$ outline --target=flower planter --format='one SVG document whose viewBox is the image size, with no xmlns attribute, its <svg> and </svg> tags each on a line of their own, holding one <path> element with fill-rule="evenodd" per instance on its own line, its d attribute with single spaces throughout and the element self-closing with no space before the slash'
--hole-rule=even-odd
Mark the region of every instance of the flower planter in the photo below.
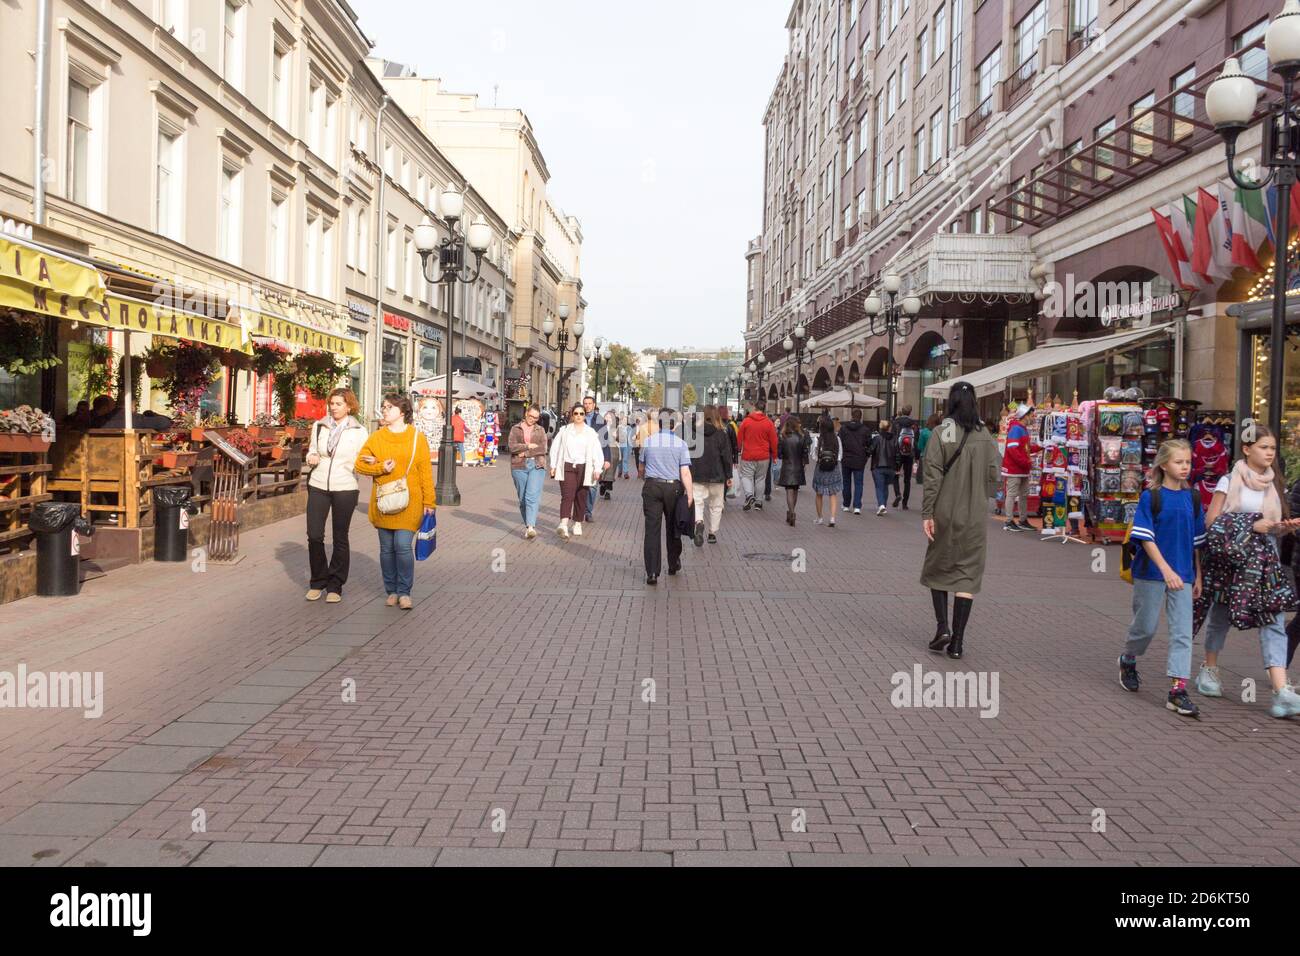
<svg viewBox="0 0 1300 956">
<path fill-rule="evenodd" d="M 160 461 L 164 468 L 171 469 L 179 467 L 186 468 L 192 468 L 197 462 L 197 452 L 183 452 L 167 451 L 162 453 Z"/>
<path fill-rule="evenodd" d="M 146 361 L 145 368 L 146 372 L 151 379 L 155 379 L 165 377 L 169 371 L 168 364 L 165 360 L 158 358 L 151 358 Z"/>
<path fill-rule="evenodd" d="M 0 433 L 0 453 L 45 453 L 49 448 L 51 443 L 43 439 L 40 435 L 20 433 Z"/>
<path fill-rule="evenodd" d="M 190 433 L 190 440 L 196 442 L 200 442 L 204 441 L 204 428 L 193 428 Z"/>
<path fill-rule="evenodd" d="M 281 446 L 277 446 L 272 448 L 269 453 L 271 460 L 276 461 L 283 459 L 285 455 L 286 449 Z"/>
<path fill-rule="evenodd" d="M 305 429 L 302 429 L 295 426 L 286 426 L 283 430 L 283 437 L 290 439 L 296 439 L 301 437 L 305 437 Z"/>
<path fill-rule="evenodd" d="M 259 439 L 270 440 L 279 438 L 284 429 L 279 426 L 248 426 L 246 430 L 254 439 Z"/>
</svg>

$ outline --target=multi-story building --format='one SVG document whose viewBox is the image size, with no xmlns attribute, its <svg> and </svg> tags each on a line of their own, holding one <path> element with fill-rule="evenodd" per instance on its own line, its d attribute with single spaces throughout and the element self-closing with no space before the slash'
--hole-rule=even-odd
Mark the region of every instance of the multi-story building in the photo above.
<svg viewBox="0 0 1300 956">
<path fill-rule="evenodd" d="M 544 336 L 543 325 L 548 318 L 559 329 L 559 305 L 569 306 L 568 328 L 583 320 L 586 308 L 580 271 L 581 229 L 577 220 L 556 210 L 545 195 L 551 176 L 529 118 L 522 110 L 482 106 L 475 95 L 445 91 L 439 79 L 387 72 L 383 81 L 389 93 L 453 162 L 466 171 L 515 236 L 513 270 L 519 291 L 510 304 L 514 343 L 521 366 L 530 381 L 530 397 L 537 401 L 562 403 L 576 396 L 581 379 L 581 351 L 560 355 L 556 348 L 559 335 Z"/>
<path fill-rule="evenodd" d="M 1108 385 L 1142 386 L 1148 394 L 1180 394 L 1214 408 L 1259 407 L 1249 390 L 1253 353 L 1223 306 L 1248 295 L 1252 277 L 1239 268 L 1189 300 L 1173 294 L 1171 270 L 1150 213 L 1204 186 L 1213 190 L 1226 173 L 1222 143 L 1204 116 L 1203 93 L 1229 54 L 1241 54 L 1246 71 L 1261 80 L 1267 68 L 1260 44 L 1273 4 L 1127 0 L 1104 7 L 1092 0 L 796 0 L 787 21 L 789 49 L 766 111 L 764 221 L 761 242 L 761 317 L 747 322 L 747 356 L 763 351 L 769 361 L 764 392 L 785 409 L 795 396 L 845 381 L 883 395 L 887 349 L 864 315 L 863 300 L 892 271 L 923 303 L 913 331 L 897 340 L 891 357 L 900 401 L 928 414 L 948 377 L 977 375 L 990 403 L 1028 391 L 1096 399 Z M 1020 373 L 1002 377 L 993 366 L 1053 339 L 1097 339 L 1062 368 L 1039 368 L 1033 359 L 1019 360 Z M 801 383 L 780 343 L 801 320 L 818 343 Z M 1105 283 L 1120 283 L 1154 308 L 1100 309 L 1096 295 Z M 1259 145 L 1258 128 L 1241 136 L 1243 153 Z"/>
<path fill-rule="evenodd" d="M 508 226 L 460 172 L 392 102 L 385 105 L 383 85 L 365 64 L 372 44 L 342 0 L 308 0 L 292 8 L 227 0 L 215 4 L 115 2 L 107 5 L 51 0 L 45 74 L 34 79 L 29 50 L 42 48 L 34 3 L 0 9 L 0 77 L 6 88 L 7 135 L 0 138 L 0 215 L 37 243 L 87 260 L 106 276 L 110 291 L 185 304 L 223 329 L 241 317 L 285 316 L 310 332 L 328 332 L 350 343 L 353 379 L 368 411 L 376 410 L 380 388 L 400 388 L 435 366 L 446 316 L 418 269 L 410 233 L 447 183 L 464 190 L 467 215 L 483 215 L 494 233 L 480 280 L 458 305 L 466 351 L 481 354 L 487 367 L 500 366 L 501 338 L 492 315 L 511 309 L 514 238 Z M 247 418 L 272 408 L 269 385 L 251 369 L 225 369 L 204 401 L 205 410 Z M 79 397 L 68 374 L 57 376 L 56 394 L 45 395 L 51 376 L 4 382 L 5 401 L 35 401 L 63 415 Z M 67 369 L 103 339 L 120 355 L 124 333 L 58 321 L 58 349 Z M 150 335 L 135 334 L 129 347 L 137 355 L 150 345 Z M 165 410 L 164 396 L 146 392 L 146 404 Z M 28 128 L 42 132 L 35 147 Z"/>
</svg>

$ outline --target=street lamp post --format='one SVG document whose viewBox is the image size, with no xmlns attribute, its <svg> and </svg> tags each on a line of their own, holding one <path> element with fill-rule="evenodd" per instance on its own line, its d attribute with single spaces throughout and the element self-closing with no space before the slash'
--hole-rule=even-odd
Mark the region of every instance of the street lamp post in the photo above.
<svg viewBox="0 0 1300 956">
<path fill-rule="evenodd" d="M 1243 177 L 1234 164 L 1238 136 L 1250 125 L 1256 109 L 1257 82 L 1242 72 L 1237 58 L 1228 58 L 1219 77 L 1207 88 L 1205 100 L 1207 116 L 1225 141 L 1228 171 L 1233 182 L 1240 188 L 1258 190 L 1276 181 L 1278 187 L 1275 239 L 1268 416 L 1269 426 L 1280 445 L 1282 438 L 1282 420 L 1285 362 L 1286 318 L 1286 292 L 1288 284 L 1289 205 L 1300 162 L 1300 104 L 1296 102 L 1294 84 L 1300 72 L 1300 1 L 1287 0 L 1280 14 L 1272 20 L 1265 35 L 1265 47 L 1272 71 L 1282 78 L 1283 100 L 1269 105 L 1262 132 L 1261 163 L 1270 170 L 1262 180 Z"/>
<path fill-rule="evenodd" d="M 568 304 L 561 304 L 558 308 L 560 323 L 555 347 L 559 355 L 559 368 L 557 382 L 556 406 L 563 422 L 563 386 L 564 356 L 566 352 L 578 352 L 585 325 L 581 319 L 577 320 L 572 330 L 573 336 L 573 344 L 569 345 L 569 331 L 566 326 L 570 313 Z M 556 332 L 555 323 L 548 314 L 542 325 L 543 336 L 550 347 L 552 334 Z"/>
<path fill-rule="evenodd" d="M 438 471 L 435 493 L 438 505 L 455 506 L 460 505 L 460 495 L 456 482 L 456 469 L 452 419 L 454 398 L 452 353 L 456 285 L 473 283 L 479 277 L 483 255 L 491 242 L 491 228 L 480 214 L 463 232 L 464 196 L 450 184 L 439 196 L 438 208 L 447 236 L 440 239 L 435 226 L 426 215 L 415 229 L 414 240 L 420 257 L 422 274 L 428 282 L 443 285 L 447 312 L 445 403 L 443 435 L 439 450 Z M 466 263 L 465 250 L 467 246 L 474 255 L 472 272 Z M 437 274 L 432 267 L 433 252 L 437 250 Z"/>
<path fill-rule="evenodd" d="M 894 416 L 894 350 L 895 336 L 901 334 L 905 339 L 911 332 L 915 316 L 919 313 L 921 302 L 917 296 L 909 293 L 898 300 L 898 294 L 901 287 L 901 278 L 895 273 L 889 272 L 882 277 L 882 285 L 888 297 L 887 305 L 883 303 L 880 294 L 873 292 L 864 299 L 864 309 L 869 317 L 871 335 L 887 335 L 887 350 L 885 371 L 887 388 L 886 419 L 891 421 Z"/>
<path fill-rule="evenodd" d="M 755 401 L 761 401 L 765 399 L 765 395 L 763 389 L 763 380 L 765 373 L 765 369 L 768 361 L 765 355 L 761 351 L 748 362 L 751 373 L 756 381 L 756 390 Z"/>
<path fill-rule="evenodd" d="M 800 322 L 784 340 L 783 345 L 786 353 L 794 358 L 796 363 L 795 402 L 794 412 L 796 416 L 800 411 L 802 392 L 800 388 L 801 372 L 803 361 L 812 359 L 812 352 L 816 344 L 815 339 L 807 333 L 804 323 Z"/>
</svg>

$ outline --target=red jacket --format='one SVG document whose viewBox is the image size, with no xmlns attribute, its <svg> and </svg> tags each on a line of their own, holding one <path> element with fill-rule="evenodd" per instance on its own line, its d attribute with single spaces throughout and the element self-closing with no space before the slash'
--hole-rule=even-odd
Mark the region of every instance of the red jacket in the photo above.
<svg viewBox="0 0 1300 956">
<path fill-rule="evenodd" d="M 1002 475 L 1014 477 L 1027 476 L 1031 473 L 1030 453 L 1033 447 L 1027 430 L 1020 422 L 1015 422 L 1009 427 L 1002 465 Z"/>
<path fill-rule="evenodd" d="M 465 442 L 465 423 L 460 414 L 457 412 L 453 414 L 452 422 L 453 430 L 453 438 L 455 442 Z"/>
<path fill-rule="evenodd" d="M 737 435 L 741 459 L 751 461 L 776 459 L 778 443 L 775 425 L 762 412 L 753 411 L 740 424 Z"/>
</svg>

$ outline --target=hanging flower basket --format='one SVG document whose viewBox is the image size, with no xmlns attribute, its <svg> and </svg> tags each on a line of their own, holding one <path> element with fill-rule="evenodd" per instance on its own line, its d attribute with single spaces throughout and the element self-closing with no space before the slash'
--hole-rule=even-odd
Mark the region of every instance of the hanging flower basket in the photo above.
<svg viewBox="0 0 1300 956">
<path fill-rule="evenodd" d="M 145 369 L 148 375 L 152 379 L 156 379 L 164 377 L 167 373 L 168 369 L 168 363 L 161 357 L 153 356 L 147 358 L 145 365 Z"/>
<path fill-rule="evenodd" d="M 253 369 L 253 357 L 236 350 L 227 349 L 220 352 L 220 360 L 222 365 L 232 370 L 249 370 Z"/>
</svg>

